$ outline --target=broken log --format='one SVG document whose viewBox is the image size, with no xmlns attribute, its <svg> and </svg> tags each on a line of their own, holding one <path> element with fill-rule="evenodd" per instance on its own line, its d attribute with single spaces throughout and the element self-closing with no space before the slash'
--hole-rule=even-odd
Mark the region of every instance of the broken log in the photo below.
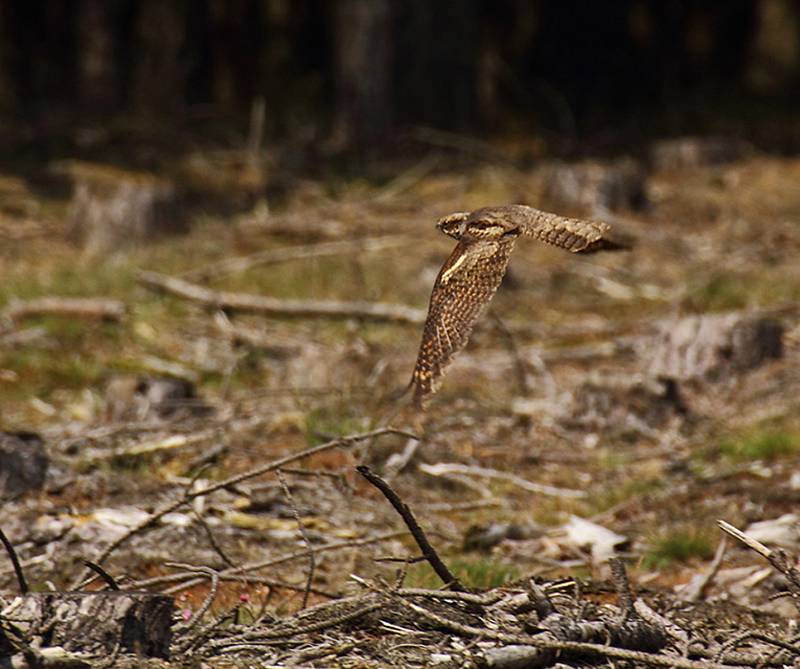
<svg viewBox="0 0 800 669">
<path fill-rule="evenodd" d="M 308 317 L 353 318 L 414 324 L 423 323 L 425 316 L 425 311 L 404 305 L 361 301 L 311 300 L 281 299 L 251 294 L 212 290 L 180 279 L 149 271 L 139 271 L 136 278 L 142 285 L 195 302 L 213 309 L 220 309 L 227 312 L 243 312 L 282 317 Z"/>
<path fill-rule="evenodd" d="M 125 652 L 147 657 L 169 658 L 174 599 L 166 595 L 141 592 L 111 591 L 92 592 L 40 592 L 21 595 L 10 601 L 0 613 L 0 620 L 8 620 L 25 639 L 40 638 L 43 646 L 59 646 L 69 653 L 74 652 L 100 657 L 107 657 L 114 652 Z M 0 649 L 14 648 L 17 640 L 9 636 L 10 632 L 3 625 L 0 629 Z"/>
</svg>

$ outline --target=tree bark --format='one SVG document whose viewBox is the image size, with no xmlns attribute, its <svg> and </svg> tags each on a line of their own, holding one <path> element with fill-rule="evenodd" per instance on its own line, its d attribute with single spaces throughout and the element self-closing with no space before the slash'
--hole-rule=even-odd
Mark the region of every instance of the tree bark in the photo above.
<svg viewBox="0 0 800 669">
<path fill-rule="evenodd" d="M 107 657 L 119 647 L 122 652 L 133 653 L 148 657 L 169 658 L 174 599 L 166 595 L 123 591 L 100 591 L 96 592 L 38 592 L 16 597 L 0 612 L 0 619 L 12 620 L 15 627 L 23 634 L 29 637 L 41 636 L 44 646 L 59 646 L 68 652 L 78 652 Z M 13 640 L 6 635 L 10 633 L 0 626 L 0 650 L 14 646 Z"/>
</svg>

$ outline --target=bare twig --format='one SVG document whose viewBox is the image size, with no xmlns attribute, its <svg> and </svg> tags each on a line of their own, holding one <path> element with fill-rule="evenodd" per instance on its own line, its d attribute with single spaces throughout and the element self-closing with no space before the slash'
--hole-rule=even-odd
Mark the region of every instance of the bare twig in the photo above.
<svg viewBox="0 0 800 669">
<path fill-rule="evenodd" d="M 428 562 L 442 581 L 456 591 L 465 591 L 464 587 L 443 562 L 427 538 L 424 532 L 417 522 L 410 509 L 400 498 L 394 490 L 380 477 L 371 471 L 367 466 L 361 465 L 356 468 L 359 473 L 382 493 L 402 518 Z"/>
<path fill-rule="evenodd" d="M 309 568 L 306 583 L 306 587 L 303 593 L 303 597 L 301 609 L 305 609 L 308 603 L 309 593 L 311 588 L 316 567 L 316 561 L 314 549 L 298 511 L 289 487 L 280 469 L 275 471 L 284 494 L 291 509 L 302 538 L 308 549 Z"/>
<path fill-rule="evenodd" d="M 137 273 L 137 280 L 144 285 L 211 308 L 276 316 L 298 317 L 358 318 L 371 320 L 415 324 L 424 322 L 425 314 L 422 310 L 404 305 L 361 301 L 350 302 L 329 300 L 285 300 L 259 295 L 211 290 L 184 280 L 149 271 L 141 271 Z"/>
<path fill-rule="evenodd" d="M 680 657 L 654 654 L 649 652 L 632 650 L 596 643 L 564 641 L 538 636 L 497 632 L 485 628 L 462 624 L 448 619 L 423 607 L 398 597 L 396 600 L 433 624 L 466 636 L 497 640 L 503 643 L 531 647 L 529 660 L 538 659 L 537 650 L 545 649 L 592 655 L 593 656 L 621 659 L 657 667 L 670 667 L 674 669 L 735 669 L 730 665 L 695 661 Z M 520 663 L 514 666 L 536 666 L 530 661 L 525 664 Z"/>
<path fill-rule="evenodd" d="M 506 347 L 512 359 L 516 377 L 518 391 L 521 396 L 526 397 L 530 394 L 530 385 L 528 382 L 528 376 L 525 359 L 521 356 L 514 335 L 507 327 L 504 322 L 494 310 L 489 310 L 489 316 Z"/>
<path fill-rule="evenodd" d="M 88 560 L 83 559 L 82 561 L 85 566 L 95 572 L 108 586 L 112 591 L 119 591 L 120 589 L 113 577 L 100 566 Z"/>
<path fill-rule="evenodd" d="M 334 439 L 325 443 L 290 454 L 259 467 L 233 476 L 226 479 L 193 491 L 186 490 L 181 498 L 168 503 L 152 513 L 106 547 L 94 562 L 101 564 L 118 548 L 133 536 L 156 523 L 167 514 L 172 512 L 196 498 L 204 496 L 244 481 L 278 469 L 288 464 L 337 447 L 348 448 L 360 442 L 390 434 L 394 434 L 416 439 L 418 437 L 406 431 L 390 427 L 383 427 L 365 433 L 355 434 Z"/>
<path fill-rule="evenodd" d="M 224 570 L 220 572 L 222 579 L 226 580 L 235 578 L 240 579 L 242 574 L 271 567 L 302 558 L 307 556 L 307 550 L 304 549 L 257 562 L 247 563 L 238 567 Z M 338 541 L 318 546 L 315 550 L 317 554 L 347 548 L 353 548 L 386 541 L 406 535 L 408 531 L 392 531 L 375 536 L 357 540 Z M 192 580 L 182 583 L 187 580 L 186 574 L 169 574 L 150 578 L 134 582 L 131 587 L 139 589 L 174 583 L 180 583 L 165 592 L 171 594 L 180 590 L 198 584 Z M 254 577 L 248 576 L 249 581 L 257 582 Z M 275 587 L 285 587 L 279 584 Z"/>
<path fill-rule="evenodd" d="M 779 548 L 771 549 L 746 534 L 724 520 L 718 520 L 718 525 L 723 531 L 732 536 L 763 557 L 769 562 L 771 566 L 786 577 L 789 591 L 794 599 L 796 607 L 800 610 L 800 572 L 795 565 L 796 561 L 785 551 Z"/>
<path fill-rule="evenodd" d="M 0 540 L 8 554 L 14 570 L 21 594 L 25 594 L 29 592 L 29 587 L 26 580 L 16 552 L 13 546 L 1 528 L 0 530 Z"/>
<path fill-rule="evenodd" d="M 202 514 L 202 513 L 195 511 L 194 515 L 205 532 L 211 546 L 223 562 L 223 563 L 229 567 L 233 567 L 237 566 L 233 562 L 227 555 L 222 548 Z"/>
<path fill-rule="evenodd" d="M 38 316 L 57 316 L 115 322 L 123 320 L 127 312 L 125 304 L 117 300 L 102 298 L 73 298 L 49 296 L 26 301 L 14 300 L 4 309 L 3 316 L 15 322 Z"/>
<path fill-rule="evenodd" d="M 211 580 L 211 586 L 209 592 L 201 606 L 195 613 L 190 621 L 184 629 L 187 630 L 195 627 L 210 608 L 216 598 L 218 592 L 220 579 L 218 571 L 207 567 L 181 563 L 167 563 L 166 566 L 177 568 L 205 575 Z"/>
<path fill-rule="evenodd" d="M 712 561 L 707 570 L 696 576 L 684 587 L 679 591 L 679 596 L 686 601 L 695 602 L 702 600 L 707 589 L 713 581 L 721 566 L 728 544 L 727 537 L 723 536 L 717 547 Z"/>
</svg>

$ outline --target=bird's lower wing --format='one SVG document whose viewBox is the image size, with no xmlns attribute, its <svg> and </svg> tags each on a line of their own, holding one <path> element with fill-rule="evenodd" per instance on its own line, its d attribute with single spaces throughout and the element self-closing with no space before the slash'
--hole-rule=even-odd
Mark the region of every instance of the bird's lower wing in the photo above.
<svg viewBox="0 0 800 669">
<path fill-rule="evenodd" d="M 442 375 L 455 354 L 465 346 L 474 325 L 498 288 L 506 271 L 510 255 L 514 245 L 514 237 L 498 241 L 476 242 L 459 242 L 440 271 L 433 288 L 417 360 L 411 382 L 415 406 L 420 406 L 424 398 L 435 390 L 435 383 Z"/>
<path fill-rule="evenodd" d="M 548 212 L 533 210 L 533 216 L 521 226 L 522 233 L 535 238 L 543 242 L 577 253 L 589 253 L 604 250 L 618 250 L 628 248 L 627 244 L 609 237 L 610 228 L 605 222 L 563 217 Z"/>
</svg>

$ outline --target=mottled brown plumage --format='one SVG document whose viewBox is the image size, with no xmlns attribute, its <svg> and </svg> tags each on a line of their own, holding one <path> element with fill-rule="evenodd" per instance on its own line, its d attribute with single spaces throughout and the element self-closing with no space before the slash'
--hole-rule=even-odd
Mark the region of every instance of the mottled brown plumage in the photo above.
<svg viewBox="0 0 800 669">
<path fill-rule="evenodd" d="M 609 226 L 601 222 L 562 217 L 522 205 L 511 205 L 479 209 L 471 213 L 461 212 L 448 215 L 437 222 L 439 230 L 459 241 L 440 271 L 434 283 L 418 356 L 411 383 L 415 405 L 421 406 L 423 399 L 435 391 L 434 385 L 456 353 L 465 346 L 473 327 L 499 286 L 506 271 L 511 252 L 518 237 L 526 235 L 576 253 L 586 253 L 625 247 L 607 238 Z"/>
</svg>

